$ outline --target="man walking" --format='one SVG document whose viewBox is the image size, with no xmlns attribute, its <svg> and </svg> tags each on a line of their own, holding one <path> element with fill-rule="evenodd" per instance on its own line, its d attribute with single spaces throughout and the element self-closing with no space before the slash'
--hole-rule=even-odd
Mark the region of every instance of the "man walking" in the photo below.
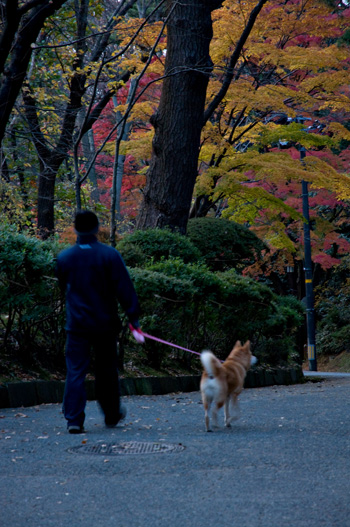
<svg viewBox="0 0 350 527">
<path fill-rule="evenodd" d="M 118 251 L 98 241 L 96 236 L 99 226 L 98 217 L 91 211 L 81 211 L 76 214 L 74 225 L 77 236 L 77 244 L 59 253 L 57 260 L 56 273 L 61 289 L 66 293 L 66 358 L 67 372 L 63 405 L 63 410 L 69 433 L 82 433 L 84 429 L 86 398 L 84 383 L 90 360 L 90 353 L 93 349 L 95 360 L 95 379 L 96 397 L 103 412 L 107 427 L 115 427 L 120 420 L 125 417 L 126 410 L 120 403 L 119 381 L 117 366 L 117 337 L 120 327 L 120 321 L 118 315 L 118 301 L 125 312 L 132 327 L 134 336 L 139 343 L 144 341 L 138 322 L 140 310 L 137 295 L 123 260 Z"/>
</svg>

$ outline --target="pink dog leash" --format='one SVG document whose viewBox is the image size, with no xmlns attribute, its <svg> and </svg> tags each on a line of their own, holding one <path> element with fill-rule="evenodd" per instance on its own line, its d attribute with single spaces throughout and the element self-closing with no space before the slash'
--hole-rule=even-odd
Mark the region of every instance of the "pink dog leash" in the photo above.
<svg viewBox="0 0 350 527">
<path fill-rule="evenodd" d="M 190 353 L 200 356 L 201 354 L 198 352 L 185 348 L 173 343 L 163 340 L 143 332 L 142 331 L 143 336 L 150 339 L 163 344 L 167 345 L 171 347 L 177 348 Z"/>
<path fill-rule="evenodd" d="M 169 342 L 158 338 L 143 332 L 141 329 L 141 331 L 142 335 L 145 337 L 158 342 L 162 343 L 171 347 L 178 348 L 184 351 L 200 356 L 202 354 L 201 353 L 191 350 Z M 222 364 L 224 361 L 219 359 Z"/>
<path fill-rule="evenodd" d="M 143 332 L 140 328 L 135 328 L 130 324 L 129 323 L 129 328 L 131 332 L 132 332 L 134 337 L 139 343 L 143 343 L 144 341 L 144 337 L 148 338 L 157 342 L 167 345 L 171 347 L 177 348 L 182 350 L 196 355 L 200 357 L 201 353 L 185 348 L 173 343 L 163 340 L 159 338 Z M 224 363 L 225 361 L 219 359 L 221 363 Z"/>
<path fill-rule="evenodd" d="M 159 338 L 143 332 L 140 327 L 136 328 L 134 328 L 129 322 L 129 328 L 137 342 L 142 343 L 144 342 L 144 339 L 141 337 L 145 337 L 157 342 L 167 345 L 171 347 L 177 348 L 190 353 L 200 356 L 201 354 L 195 351 L 188 349 L 167 341 L 163 340 Z"/>
</svg>

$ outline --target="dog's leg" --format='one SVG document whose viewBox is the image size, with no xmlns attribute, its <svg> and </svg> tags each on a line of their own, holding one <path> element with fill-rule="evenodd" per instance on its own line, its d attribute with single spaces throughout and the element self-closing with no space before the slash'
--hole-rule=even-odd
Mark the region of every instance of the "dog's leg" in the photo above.
<svg viewBox="0 0 350 527">
<path fill-rule="evenodd" d="M 227 399 L 225 403 L 225 424 L 226 428 L 231 426 L 231 422 L 239 419 L 240 415 L 240 409 L 238 401 L 238 395 L 234 393 L 231 397 L 232 404 L 234 412 L 235 413 L 231 416 L 230 417 L 229 412 L 230 398 Z"/>
<path fill-rule="evenodd" d="M 210 427 L 210 420 L 208 410 L 205 410 L 205 422 L 206 430 L 207 432 L 211 432 L 212 431 Z"/>
<path fill-rule="evenodd" d="M 210 420 L 209 415 L 210 405 L 211 404 L 206 401 L 203 401 L 203 404 L 205 412 L 205 425 L 207 433 L 212 431 L 210 427 Z"/>
<path fill-rule="evenodd" d="M 217 404 L 214 404 L 214 406 L 212 412 L 212 417 L 213 425 L 214 427 L 218 427 L 217 417 L 217 413 L 219 408 Z"/>
<path fill-rule="evenodd" d="M 232 402 L 234 410 L 234 417 L 233 415 L 230 419 L 230 422 L 234 420 L 238 420 L 240 417 L 240 408 L 238 398 L 238 394 L 233 394 L 232 397 Z"/>
<path fill-rule="evenodd" d="M 225 401 L 224 409 L 225 419 L 225 425 L 226 427 L 230 427 L 231 425 L 231 420 L 229 412 L 229 406 L 230 400 L 228 397 Z"/>
</svg>

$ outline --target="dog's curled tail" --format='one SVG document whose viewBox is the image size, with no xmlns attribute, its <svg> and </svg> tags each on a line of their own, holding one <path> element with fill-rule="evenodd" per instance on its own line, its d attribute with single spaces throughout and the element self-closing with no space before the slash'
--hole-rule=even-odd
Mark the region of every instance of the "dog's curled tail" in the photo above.
<svg viewBox="0 0 350 527">
<path fill-rule="evenodd" d="M 205 370 L 209 377 L 217 377 L 222 367 L 222 365 L 218 358 L 210 351 L 206 350 L 201 353 L 200 358 L 200 359 Z"/>
</svg>

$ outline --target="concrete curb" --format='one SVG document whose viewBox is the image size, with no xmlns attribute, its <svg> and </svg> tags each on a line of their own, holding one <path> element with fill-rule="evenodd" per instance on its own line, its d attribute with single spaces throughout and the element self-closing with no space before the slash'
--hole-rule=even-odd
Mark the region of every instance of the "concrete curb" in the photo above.
<svg viewBox="0 0 350 527">
<path fill-rule="evenodd" d="M 317 372 L 311 371 L 304 371 L 303 373 L 305 377 L 324 378 L 348 378 L 350 377 L 350 373 L 344 372 L 323 372 L 315 371 Z"/>
<path fill-rule="evenodd" d="M 64 391 L 64 381 L 37 381 L 11 382 L 0 387 L 0 408 L 9 408 L 26 407 L 52 403 L 62 403 Z M 166 377 L 121 378 L 121 395 L 161 395 L 176 392 L 190 392 L 199 390 L 200 376 Z M 301 368 L 286 368 L 273 370 L 257 371 L 252 370 L 248 372 L 245 383 L 245 388 L 261 387 L 275 385 L 287 385 L 300 383 L 304 381 L 304 376 Z M 95 400 L 95 392 L 94 381 L 86 381 L 87 400 Z"/>
</svg>

